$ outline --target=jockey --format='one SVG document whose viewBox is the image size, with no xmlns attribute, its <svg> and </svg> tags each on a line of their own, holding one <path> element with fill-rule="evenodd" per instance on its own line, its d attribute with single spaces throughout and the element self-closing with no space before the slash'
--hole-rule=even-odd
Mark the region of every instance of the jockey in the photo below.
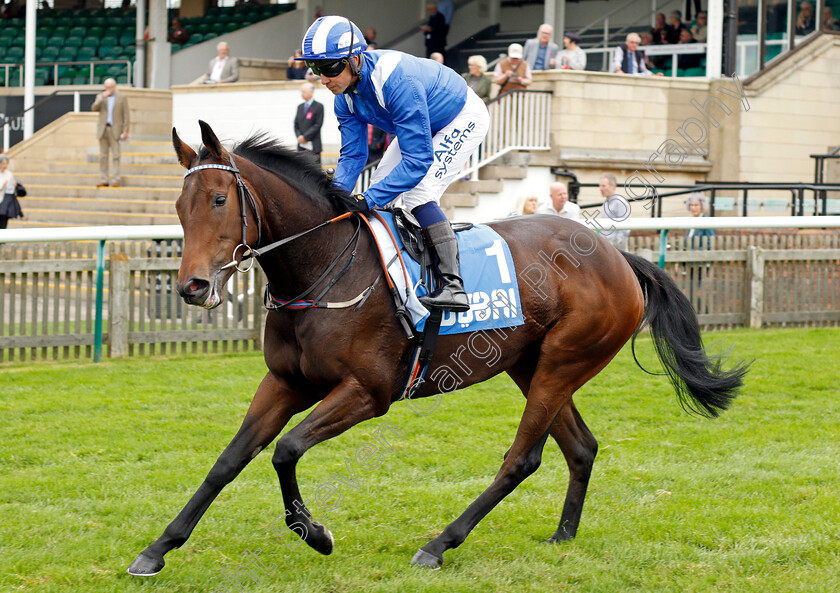
<svg viewBox="0 0 840 593">
<path fill-rule="evenodd" d="M 415 57 L 398 51 L 380 50 L 366 51 L 366 41 L 355 24 L 342 16 L 326 16 L 316 20 L 306 32 L 302 45 L 303 60 L 335 96 L 334 108 L 341 135 L 341 148 L 334 183 L 351 192 L 367 160 L 368 123 L 396 136 L 387 148 L 365 194 L 357 196 L 361 209 L 387 206 L 402 196 L 405 207 L 413 213 L 423 229 L 427 242 L 437 257 L 435 291 L 419 300 L 428 308 L 463 312 L 470 308 L 460 275 L 457 238 L 438 203 L 442 195 L 483 140 L 488 130 L 489 114 L 484 103 L 455 71 L 434 61 Z"/>
</svg>

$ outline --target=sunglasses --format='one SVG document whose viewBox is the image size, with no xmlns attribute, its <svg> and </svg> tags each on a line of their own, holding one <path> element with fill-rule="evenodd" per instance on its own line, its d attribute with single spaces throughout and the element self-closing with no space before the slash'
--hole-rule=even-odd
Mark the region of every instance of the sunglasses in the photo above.
<svg viewBox="0 0 840 593">
<path fill-rule="evenodd" d="M 318 76 L 322 75 L 328 78 L 332 78 L 341 74 L 344 70 L 347 63 L 347 58 L 333 61 L 325 61 L 321 60 L 317 61 L 309 60 L 305 61 L 306 65 L 312 70 L 313 74 Z"/>
</svg>

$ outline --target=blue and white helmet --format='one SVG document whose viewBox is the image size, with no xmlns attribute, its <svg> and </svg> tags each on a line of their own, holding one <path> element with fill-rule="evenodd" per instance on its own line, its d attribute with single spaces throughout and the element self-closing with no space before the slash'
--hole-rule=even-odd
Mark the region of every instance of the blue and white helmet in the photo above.
<svg viewBox="0 0 840 593">
<path fill-rule="evenodd" d="M 306 33 L 302 43 L 302 58 L 306 60 L 336 60 L 359 54 L 366 49 L 367 43 L 358 27 L 345 17 L 337 16 L 325 16 L 319 18 L 311 25 Z"/>
</svg>

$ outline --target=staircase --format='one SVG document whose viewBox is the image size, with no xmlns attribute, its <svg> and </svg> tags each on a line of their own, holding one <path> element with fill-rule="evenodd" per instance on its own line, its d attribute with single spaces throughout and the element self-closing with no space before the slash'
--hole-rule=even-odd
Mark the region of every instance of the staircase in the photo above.
<svg viewBox="0 0 840 593">
<path fill-rule="evenodd" d="M 121 148 L 121 188 L 96 188 L 99 178 L 99 148 L 88 147 L 85 161 L 61 160 L 45 163 L 43 170 L 14 170 L 15 176 L 27 187 L 28 195 L 21 202 L 25 218 L 9 222 L 9 228 L 63 226 L 178 224 L 174 203 L 182 189 L 183 169 L 177 161 L 169 138 L 148 138 L 132 139 Z"/>
</svg>

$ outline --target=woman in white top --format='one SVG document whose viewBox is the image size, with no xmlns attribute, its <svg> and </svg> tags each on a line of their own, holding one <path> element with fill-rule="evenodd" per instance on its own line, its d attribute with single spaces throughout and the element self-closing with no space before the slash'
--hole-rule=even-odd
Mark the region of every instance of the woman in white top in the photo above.
<svg viewBox="0 0 840 593">
<path fill-rule="evenodd" d="M 16 195 L 16 181 L 13 175 L 9 169 L 9 161 L 6 155 L 0 154 L 0 190 L 2 197 L 0 201 L 0 229 L 5 229 L 9 219 L 22 217 L 23 215 L 21 208 Z"/>
</svg>

